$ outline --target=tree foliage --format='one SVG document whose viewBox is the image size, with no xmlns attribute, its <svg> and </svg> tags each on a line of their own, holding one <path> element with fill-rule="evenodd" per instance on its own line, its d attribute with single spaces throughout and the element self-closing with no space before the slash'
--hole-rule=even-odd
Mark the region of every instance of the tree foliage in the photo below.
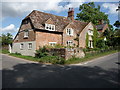
<svg viewBox="0 0 120 90">
<path fill-rule="evenodd" d="M 120 28 L 120 22 L 118 21 L 116 21 L 113 25 L 118 28 L 119 26 Z"/>
<path fill-rule="evenodd" d="M 2 42 L 1 40 L 2 46 L 11 44 L 13 39 L 12 37 L 14 37 L 9 33 L 5 34 L 2 34 L 1 39 L 2 37 Z"/>
<path fill-rule="evenodd" d="M 96 25 L 100 22 L 97 21 L 102 20 L 106 21 L 106 23 L 109 23 L 108 15 L 107 15 L 103 12 L 100 11 L 100 6 L 98 5 L 99 6 L 95 6 L 94 2 L 90 2 L 90 3 L 80 5 L 80 8 L 79 6 L 80 13 L 77 13 L 77 17 L 76 15 L 77 19 L 78 20 L 79 20 L 87 22 L 91 22 Z"/>
<path fill-rule="evenodd" d="M 93 47 L 96 48 L 97 41 L 98 37 L 98 33 L 96 28 L 94 28 L 93 31 Z"/>
<path fill-rule="evenodd" d="M 104 48 L 105 46 L 105 42 L 103 38 L 98 38 L 96 46 L 98 48 Z"/>
</svg>

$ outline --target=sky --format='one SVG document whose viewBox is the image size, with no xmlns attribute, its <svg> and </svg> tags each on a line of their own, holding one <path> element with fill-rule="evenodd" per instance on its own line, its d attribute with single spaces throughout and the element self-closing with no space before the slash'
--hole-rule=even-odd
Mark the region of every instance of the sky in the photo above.
<svg viewBox="0 0 120 90">
<path fill-rule="evenodd" d="M 67 14 L 69 7 L 75 8 L 74 9 L 74 18 L 76 18 L 76 14 L 80 12 L 79 10 L 79 6 L 83 4 L 83 3 L 87 3 L 92 1 L 95 2 L 95 5 L 100 5 L 101 7 L 100 11 L 105 12 L 105 14 L 108 14 L 108 17 L 110 21 L 110 24 L 113 25 L 118 19 L 118 12 L 116 12 L 117 7 L 118 9 L 118 4 L 119 0 L 0 0 L 0 34 L 4 33 L 4 34 L 8 33 L 8 32 L 12 34 L 13 36 L 14 37 L 18 31 L 22 20 L 23 19 L 31 12 L 33 11 L 31 10 L 36 10 L 44 12 L 53 14 L 55 15 L 67 17 L 68 13 Z"/>
</svg>

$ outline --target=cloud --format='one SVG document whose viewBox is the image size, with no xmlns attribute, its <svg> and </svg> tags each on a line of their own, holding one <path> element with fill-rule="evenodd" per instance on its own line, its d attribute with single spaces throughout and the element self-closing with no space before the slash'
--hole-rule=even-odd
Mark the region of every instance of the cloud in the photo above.
<svg viewBox="0 0 120 90">
<path fill-rule="evenodd" d="M 66 2 L 67 4 L 66 3 L 64 7 L 62 4 L 59 4 L 64 1 L 62 0 L 50 0 L 47 2 L 3 2 L 2 5 L 2 14 L 3 18 L 6 17 L 16 17 L 21 16 L 25 14 L 29 14 L 32 10 L 49 11 L 54 11 L 58 13 L 62 11 L 68 10 L 69 6 L 70 7 L 76 8 L 80 6 L 78 5 L 80 5 L 84 2 L 86 1 L 84 0 L 80 0 L 82 1 L 76 0 L 76 2 L 72 1 L 74 0 L 69 0 L 69 3 Z"/>
<path fill-rule="evenodd" d="M 7 26 L 2 28 L 0 26 L 0 36 L 2 34 L 11 33 L 13 35 L 13 39 L 17 33 L 19 29 L 20 28 L 16 28 L 14 24 L 11 24 Z"/>
<path fill-rule="evenodd" d="M 52 1 L 54 0 L 0 0 L 3 2 L 45 2 Z M 119 2 L 119 0 L 86 0 L 86 2 Z M 62 2 L 67 2 L 71 0 L 62 0 L 64 1 Z M 73 0 L 71 1 L 76 2 L 79 0 L 77 0 Z M 78 1 L 80 2 L 82 2 L 82 0 L 81 0 Z"/>
<path fill-rule="evenodd" d="M 17 29 L 16 29 L 14 24 L 11 24 L 3 28 L 0 28 L 0 31 L 2 31 L 2 33 L 12 33 L 17 31 Z"/>
<path fill-rule="evenodd" d="M 108 11 L 107 13 L 112 14 L 117 14 L 116 10 L 118 7 L 118 3 L 104 3 L 103 2 L 102 7 L 109 10 Z"/>
</svg>

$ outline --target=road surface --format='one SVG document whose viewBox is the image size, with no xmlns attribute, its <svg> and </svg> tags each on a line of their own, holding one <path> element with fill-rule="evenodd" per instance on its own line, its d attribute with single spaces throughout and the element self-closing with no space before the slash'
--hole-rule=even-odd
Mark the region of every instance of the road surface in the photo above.
<svg viewBox="0 0 120 90">
<path fill-rule="evenodd" d="M 118 88 L 119 84 L 120 86 L 118 79 L 118 74 L 120 62 L 118 62 L 119 56 L 118 58 L 118 53 L 113 54 L 109 55 L 96 59 L 80 64 L 64 65 L 66 66 L 60 65 L 41 64 L 38 63 L 25 60 L 21 59 L 6 55 L 2 55 L 2 80 L 3 78 L 2 84 L 2 88 Z"/>
</svg>

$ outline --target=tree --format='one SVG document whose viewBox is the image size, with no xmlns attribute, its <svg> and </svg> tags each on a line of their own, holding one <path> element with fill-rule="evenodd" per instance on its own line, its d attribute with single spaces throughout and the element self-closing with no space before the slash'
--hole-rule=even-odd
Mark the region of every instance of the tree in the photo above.
<svg viewBox="0 0 120 90">
<path fill-rule="evenodd" d="M 98 33 L 96 28 L 94 28 L 93 31 L 93 47 L 96 48 L 97 41 L 98 37 Z"/>
<path fill-rule="evenodd" d="M 107 22 L 105 23 L 109 23 L 108 15 L 107 15 L 103 12 L 100 11 L 100 7 L 98 4 L 97 8 L 94 3 L 95 2 L 91 2 L 89 3 L 80 5 L 79 9 L 80 11 L 80 13 L 77 13 L 77 17 L 76 15 L 77 18 L 76 19 L 81 21 L 90 22 L 91 22 L 96 25 L 99 23 L 99 20 L 103 20 Z"/>
<path fill-rule="evenodd" d="M 118 21 L 116 21 L 113 25 L 118 28 L 120 27 L 120 22 Z"/>
<path fill-rule="evenodd" d="M 12 39 L 13 36 L 9 33 L 5 34 L 7 35 L 3 34 L 2 33 L 1 39 L 2 37 L 2 46 L 11 44 L 12 42 L 13 37 Z"/>
<path fill-rule="evenodd" d="M 105 42 L 103 38 L 98 38 L 96 46 L 98 48 L 104 48 L 105 46 Z"/>
</svg>

